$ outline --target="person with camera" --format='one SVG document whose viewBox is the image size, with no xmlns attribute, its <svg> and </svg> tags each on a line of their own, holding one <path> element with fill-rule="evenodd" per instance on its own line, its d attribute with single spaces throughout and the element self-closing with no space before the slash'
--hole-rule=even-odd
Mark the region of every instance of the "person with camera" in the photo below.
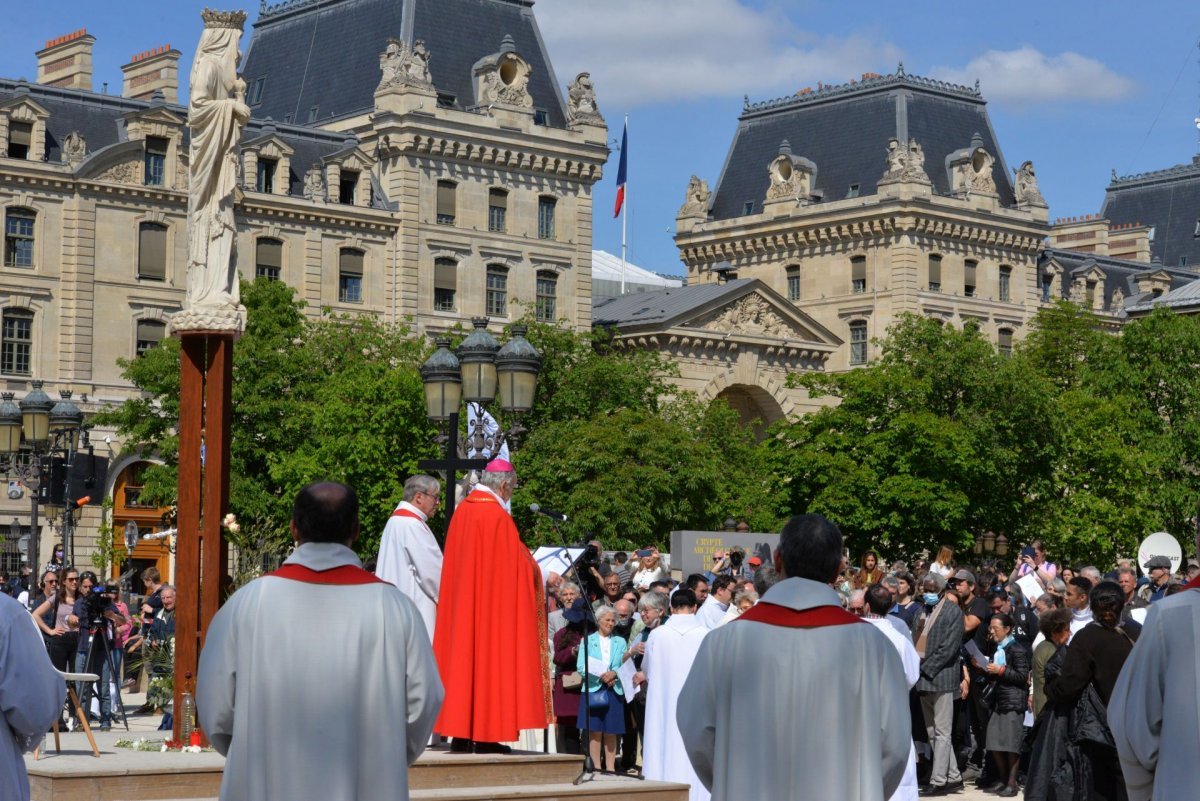
<svg viewBox="0 0 1200 801">
<path fill-rule="evenodd" d="M 79 628 L 74 668 L 76 672 L 96 674 L 100 677 L 98 691 L 100 703 L 100 731 L 111 730 L 111 708 L 110 685 L 114 677 L 110 669 L 108 655 L 112 650 L 117 628 L 127 623 L 127 618 L 122 615 L 106 592 L 104 586 L 98 584 L 96 575 L 88 570 L 80 575 L 80 592 L 67 623 Z M 89 708 L 92 690 L 91 682 L 86 682 L 81 685 L 79 696 L 85 713 Z"/>
<path fill-rule="evenodd" d="M 1015 579 L 1031 574 L 1044 590 L 1058 575 L 1058 569 L 1056 565 L 1047 561 L 1044 547 L 1041 539 L 1035 539 L 1027 547 L 1023 549 L 1018 559 Z"/>
</svg>

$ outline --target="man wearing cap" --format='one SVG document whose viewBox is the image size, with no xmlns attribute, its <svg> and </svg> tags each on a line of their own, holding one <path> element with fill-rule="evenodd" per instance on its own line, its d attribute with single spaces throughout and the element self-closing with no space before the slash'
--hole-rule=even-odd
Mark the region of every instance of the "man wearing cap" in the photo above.
<svg viewBox="0 0 1200 801">
<path fill-rule="evenodd" d="M 440 734 L 454 738 L 450 749 L 456 752 L 507 753 L 509 749 L 500 743 L 518 740 L 520 730 L 546 728 L 551 716 L 550 658 L 542 572 L 523 542 L 507 509 L 516 483 L 515 468 L 504 459 L 495 459 L 486 466 L 479 483 L 455 510 L 447 532 L 439 607 L 433 647 L 445 689 L 445 700 L 435 728 Z"/>
<path fill-rule="evenodd" d="M 985 654 L 990 653 L 992 645 L 986 638 L 992 610 L 986 601 L 976 595 L 976 580 L 973 572 L 960 568 L 947 582 L 959 599 L 963 615 L 963 627 L 962 644 L 972 641 Z M 991 710 L 983 698 L 983 692 L 987 679 L 973 661 L 967 660 L 968 670 L 971 677 L 970 692 L 968 699 L 970 718 L 970 728 L 975 742 L 969 758 L 971 775 L 975 775 L 975 771 L 986 772 L 989 766 L 985 761 L 985 734 Z"/>
<path fill-rule="evenodd" d="M 421 615 L 430 639 L 434 635 L 442 567 L 442 552 L 427 522 L 440 503 L 440 483 L 429 475 L 417 475 L 409 478 L 404 485 L 403 500 L 393 513 L 383 531 L 375 573 L 379 578 L 394 585 L 413 601 Z"/>
<path fill-rule="evenodd" d="M 1108 704 L 1108 721 L 1120 758 L 1121 768 L 1130 801 L 1162 801 L 1194 797 L 1200 779 L 1200 692 L 1200 668 L 1196 657 L 1200 650 L 1200 579 L 1193 579 L 1180 591 L 1150 606 L 1140 637 L 1120 671 Z"/>
<path fill-rule="evenodd" d="M 1171 563 L 1168 557 L 1159 555 L 1153 557 L 1148 561 L 1146 566 L 1149 578 L 1149 582 L 1138 591 L 1138 597 L 1150 605 L 1164 599 L 1172 574 Z"/>
</svg>

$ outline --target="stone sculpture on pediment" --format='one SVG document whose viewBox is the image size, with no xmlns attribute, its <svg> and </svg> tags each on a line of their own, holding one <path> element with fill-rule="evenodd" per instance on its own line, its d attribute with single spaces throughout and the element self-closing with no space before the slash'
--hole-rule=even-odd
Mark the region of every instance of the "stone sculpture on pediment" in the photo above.
<svg viewBox="0 0 1200 801">
<path fill-rule="evenodd" d="M 139 162 L 122 162 L 107 168 L 98 176 L 97 180 L 129 185 L 142 184 L 144 165 Z"/>
<path fill-rule="evenodd" d="M 678 212 L 678 217 L 707 216 L 710 191 L 708 183 L 694 174 L 690 179 L 684 203 Z"/>
<path fill-rule="evenodd" d="M 533 99 L 529 91 L 529 85 L 532 69 L 528 62 L 517 53 L 513 36 L 505 34 L 498 52 L 480 59 L 474 66 L 472 71 L 475 79 L 477 106 L 498 105 L 524 110 L 533 108 Z"/>
<path fill-rule="evenodd" d="M 706 330 L 727 333 L 751 334 L 777 338 L 785 338 L 794 334 L 793 328 L 773 307 L 763 296 L 756 293 L 742 298 L 702 326 Z"/>
<path fill-rule="evenodd" d="M 423 40 L 417 40 L 410 49 L 408 43 L 393 38 L 388 40 L 385 50 L 379 57 L 381 80 L 376 91 L 399 86 L 411 86 L 424 89 L 433 89 L 429 66 L 430 54 Z"/>
<path fill-rule="evenodd" d="M 61 148 L 61 157 L 62 163 L 67 164 L 73 168 L 83 161 L 86 156 L 87 150 L 86 139 L 77 131 L 72 131 L 63 141 Z"/>
<path fill-rule="evenodd" d="M 1027 160 L 1019 168 L 1015 169 L 1015 181 L 1014 192 L 1017 203 L 1021 205 L 1033 205 L 1046 206 L 1046 202 L 1038 186 L 1038 182 L 1032 161 Z"/>
<path fill-rule="evenodd" d="M 326 198 L 326 187 L 322 169 L 320 165 L 314 163 L 310 168 L 305 175 L 303 189 L 303 194 L 306 199 L 313 202 L 325 202 Z"/>
<path fill-rule="evenodd" d="M 996 187 L 992 172 L 994 157 L 982 148 L 977 148 L 971 155 L 970 159 L 964 161 L 959 164 L 956 173 L 956 191 L 969 192 L 996 193 Z"/>
<path fill-rule="evenodd" d="M 1125 294 L 1118 286 L 1114 291 L 1111 297 L 1111 301 L 1110 310 L 1115 313 L 1122 312 L 1124 308 Z"/>
<path fill-rule="evenodd" d="M 571 124 L 593 124 L 604 125 L 604 120 L 599 111 L 593 84 L 589 73 L 581 72 L 570 85 L 568 89 L 568 116 Z"/>
</svg>

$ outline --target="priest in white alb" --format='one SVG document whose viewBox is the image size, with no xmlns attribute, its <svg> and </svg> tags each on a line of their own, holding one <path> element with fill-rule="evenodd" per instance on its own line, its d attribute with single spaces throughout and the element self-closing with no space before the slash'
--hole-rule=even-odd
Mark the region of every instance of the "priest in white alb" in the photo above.
<svg viewBox="0 0 1200 801">
<path fill-rule="evenodd" d="M 414 475 L 405 482 L 402 501 L 394 511 L 382 534 L 375 572 L 378 577 L 394 585 L 412 600 L 420 613 L 431 641 L 434 633 L 441 580 L 443 554 L 427 522 L 440 503 L 440 482 L 427 475 Z"/>
<path fill-rule="evenodd" d="M 812 514 L 793 517 L 783 528 L 774 562 L 781 580 L 736 621 L 707 633 L 678 698 L 677 720 L 688 758 L 715 801 L 886 801 L 900 785 L 911 753 L 911 724 L 906 673 L 894 646 L 872 626 L 843 610 L 831 583 L 838 575 L 842 557 L 842 535 L 836 526 L 821 516 Z"/>
<path fill-rule="evenodd" d="M 697 602 L 693 591 L 680 589 L 670 598 L 671 616 L 651 633 L 646 643 L 641 669 L 646 683 L 646 710 L 643 737 L 643 774 L 647 779 L 690 784 L 689 801 L 708 801 L 710 793 L 697 776 L 688 758 L 676 720 L 677 700 L 700 646 L 709 630 L 696 616 Z"/>
<path fill-rule="evenodd" d="M 213 618 L 200 656 L 196 697 L 199 720 L 215 749 L 226 757 L 220 791 L 221 801 L 296 801 L 300 799 L 355 799 L 359 801 L 403 801 L 408 798 L 408 768 L 424 750 L 443 700 L 443 689 L 427 631 L 413 603 L 395 587 L 363 569 L 351 546 L 359 533 L 358 500 L 351 486 L 322 482 L 302 488 L 295 501 L 291 529 L 298 546 L 281 568 L 238 589 Z"/>
</svg>

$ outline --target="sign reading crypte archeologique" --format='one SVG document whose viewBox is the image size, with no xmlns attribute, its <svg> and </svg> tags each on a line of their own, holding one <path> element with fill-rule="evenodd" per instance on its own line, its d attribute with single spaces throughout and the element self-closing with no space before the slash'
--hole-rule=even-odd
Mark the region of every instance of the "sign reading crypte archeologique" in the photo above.
<svg viewBox="0 0 1200 801">
<path fill-rule="evenodd" d="M 747 561 L 751 556 L 759 556 L 765 564 L 771 564 L 772 555 L 779 542 L 779 533 L 755 533 L 720 531 L 672 531 L 670 535 L 671 569 L 681 570 L 684 578 L 693 573 L 702 573 L 711 568 L 714 562 L 713 555 L 719 552 L 727 552 L 736 545 L 745 549 Z"/>
</svg>

